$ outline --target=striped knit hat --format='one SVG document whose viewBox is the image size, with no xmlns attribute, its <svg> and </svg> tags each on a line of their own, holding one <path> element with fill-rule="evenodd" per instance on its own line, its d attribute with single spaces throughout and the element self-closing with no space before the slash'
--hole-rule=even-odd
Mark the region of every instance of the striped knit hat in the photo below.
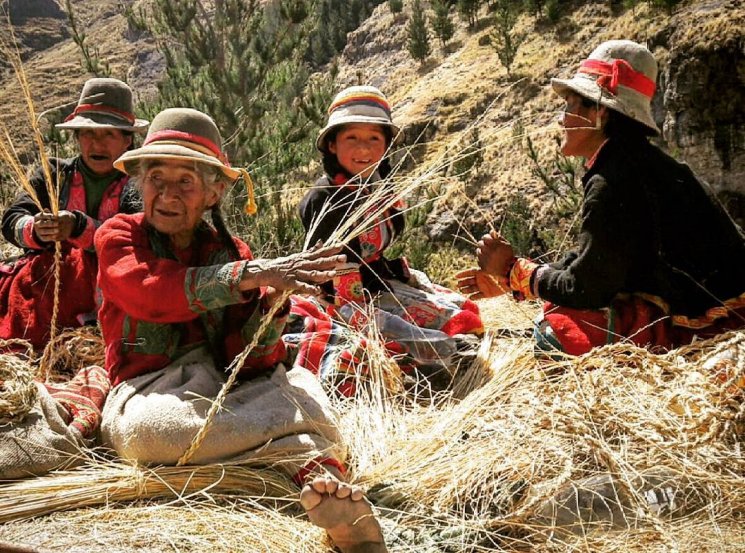
<svg viewBox="0 0 745 553">
<path fill-rule="evenodd" d="M 320 132 L 315 145 L 321 152 L 328 153 L 327 146 L 327 136 L 334 128 L 353 123 L 368 123 L 380 125 L 389 128 L 395 140 L 400 128 L 393 124 L 391 117 L 391 109 L 387 99 L 380 90 L 372 86 L 351 86 L 337 94 L 328 110 L 329 119 L 326 125 Z"/>
<path fill-rule="evenodd" d="M 643 124 L 659 134 L 659 130 L 651 113 L 651 102 L 656 89 L 657 63 L 652 54 L 645 46 L 629 40 L 612 40 L 601 43 L 581 64 L 575 76 L 570 79 L 550 79 L 555 92 L 564 97 L 571 91 L 616 111 Z"/>
</svg>

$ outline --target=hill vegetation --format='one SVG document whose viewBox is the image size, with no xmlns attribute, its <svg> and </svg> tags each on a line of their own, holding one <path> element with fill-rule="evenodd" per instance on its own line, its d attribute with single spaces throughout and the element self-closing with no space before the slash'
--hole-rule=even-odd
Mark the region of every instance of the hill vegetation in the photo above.
<svg viewBox="0 0 745 553">
<path fill-rule="evenodd" d="M 394 182 L 421 183 L 409 198 L 408 237 L 396 247 L 437 280 L 446 281 L 456 267 L 472 260 L 470 238 L 493 225 L 509 236 L 520 251 L 549 258 L 569 246 L 580 200 L 579 165 L 556 154 L 558 100 L 549 89 L 550 77 L 572 75 L 579 61 L 604 39 L 624 37 L 648 43 L 662 66 L 654 113 L 663 130 L 662 144 L 695 167 L 727 199 L 743 194 L 744 10 L 739 0 L 648 1 L 413 2 L 257 2 L 230 0 L 68 0 L 5 0 L 38 107 L 49 125 L 65 115 L 91 69 L 126 79 L 138 94 L 140 113 L 150 116 L 162 107 L 185 102 L 210 112 L 221 122 L 233 163 L 248 166 L 257 179 L 261 213 L 253 221 L 243 215 L 243 188 L 238 184 L 230 195 L 231 224 L 259 252 L 270 254 L 298 249 L 302 238 L 294 212 L 299 197 L 320 171 L 312 143 L 330 97 L 345 85 L 363 82 L 380 87 L 395 104 L 394 118 L 405 130 L 394 157 Z M 737 552 L 745 549 L 745 462 L 743 458 L 745 343 L 741 332 L 660 355 L 619 343 L 574 359 L 538 360 L 533 354 L 530 333 L 539 305 L 502 298 L 479 303 L 489 330 L 470 369 L 449 373 L 444 391 L 404 375 L 369 335 L 366 340 L 367 381 L 355 398 L 332 397 L 349 457 L 350 478 L 364 486 L 377 508 L 391 552 L 576 551 L 666 551 Z M 85 467 L 0 486 L 0 539 L 64 552 L 261 551 L 329 551 L 323 533 L 304 520 L 292 484 L 265 465 L 209 465 L 201 468 L 132 466 L 91 451 Z M 623 503 L 623 517 L 599 520 L 599 528 L 554 525 L 552 496 L 573 497 L 599 478 L 611 481 L 612 502 Z M 3 65 L 0 115 L 28 163 L 35 161 L 16 85 Z M 432 42 L 428 56 L 416 60 L 409 50 L 413 6 L 419 5 Z M 14 194 L 14 182 L 0 182 L 0 205 Z M 66 349 L 65 366 L 74 366 L 84 347 Z M 96 358 L 80 362 L 103 364 L 100 337 L 92 336 Z M 49 130 L 60 152 L 71 145 Z M 452 35 L 442 39 L 445 19 L 452 23 Z"/>
<path fill-rule="evenodd" d="M 742 79 L 726 82 L 715 69 L 742 66 L 744 11 L 734 0 L 682 2 L 657 0 L 648 2 L 471 1 L 420 3 L 429 42 L 437 38 L 435 26 L 452 25 L 451 36 L 420 63 L 409 52 L 414 3 L 405 2 L 397 14 L 392 2 L 366 1 L 199 2 L 142 0 L 123 2 L 66 0 L 64 7 L 51 0 L 7 1 L 41 111 L 58 107 L 75 99 L 72 93 L 100 62 L 111 75 L 127 80 L 139 92 L 141 114 L 151 116 L 166 105 L 191 105 L 212 114 L 222 127 L 232 162 L 248 166 L 258 186 L 261 217 L 250 221 L 241 214 L 246 192 L 238 184 L 230 194 L 232 226 L 258 251 L 275 252 L 299 248 L 302 236 L 293 214 L 303 188 L 313 182 L 319 170 L 312 138 L 322 124 L 330 97 L 344 85 L 362 82 L 378 86 L 394 101 L 394 118 L 404 126 L 403 148 L 397 153 L 401 175 L 419 171 L 432 176 L 417 197 L 411 197 L 410 227 L 427 224 L 426 235 L 437 239 L 439 253 L 423 246 L 417 231 L 399 249 L 445 276 L 473 236 L 492 226 L 506 229 L 523 253 L 551 256 L 571 244 L 579 168 L 555 154 L 556 127 L 553 123 L 559 103 L 547 85 L 551 76 L 571 74 L 581 58 L 605 38 L 626 37 L 648 43 L 660 60 L 660 88 L 654 111 L 664 132 L 662 144 L 695 167 L 722 195 L 737 218 L 742 216 L 743 146 Z M 12 100 L 13 83 L 6 73 L 0 84 L 8 108 L 3 110 L 17 144 L 28 144 L 19 108 Z M 723 92 L 702 105 L 709 85 Z M 48 114 L 50 123 L 63 116 L 67 107 Z M 688 76 L 696 68 L 705 69 L 694 83 Z M 77 31 L 69 24 L 73 13 Z"/>
</svg>

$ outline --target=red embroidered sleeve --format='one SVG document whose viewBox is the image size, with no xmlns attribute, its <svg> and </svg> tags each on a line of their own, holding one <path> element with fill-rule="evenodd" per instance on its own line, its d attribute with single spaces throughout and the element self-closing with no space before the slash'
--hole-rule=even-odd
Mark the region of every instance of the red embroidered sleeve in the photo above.
<svg viewBox="0 0 745 553">
<path fill-rule="evenodd" d="M 135 220 L 142 218 L 138 216 L 117 216 L 107 221 L 99 230 L 95 239 L 99 260 L 99 286 L 103 295 L 132 317 L 150 322 L 169 323 L 192 320 L 204 311 L 246 301 L 238 288 L 244 260 L 217 266 L 190 268 L 175 260 L 159 258 L 151 249 L 146 232 Z"/>
</svg>

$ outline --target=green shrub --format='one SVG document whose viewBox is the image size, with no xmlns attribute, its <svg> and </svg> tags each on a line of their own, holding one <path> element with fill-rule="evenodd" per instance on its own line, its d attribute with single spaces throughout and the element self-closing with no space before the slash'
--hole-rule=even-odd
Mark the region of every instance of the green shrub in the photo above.
<svg viewBox="0 0 745 553">
<path fill-rule="evenodd" d="M 423 9 L 419 0 L 415 0 L 412 9 L 412 14 L 407 27 L 407 47 L 410 54 L 413 58 L 421 63 L 431 54 L 431 50 L 429 32 L 427 26 L 427 19 Z"/>
<path fill-rule="evenodd" d="M 449 40 L 453 37 L 455 30 L 454 24 L 450 18 L 450 9 L 446 0 L 433 0 L 432 7 L 434 14 L 434 18 L 432 21 L 432 26 L 435 34 L 440 41 L 441 49 L 444 51 Z"/>
<path fill-rule="evenodd" d="M 534 237 L 534 215 L 524 194 L 518 193 L 514 193 L 509 196 L 500 227 L 500 234 L 509 241 L 517 255 L 526 256 L 534 250 L 533 235 Z"/>
<path fill-rule="evenodd" d="M 452 163 L 452 173 L 462 181 L 465 182 L 469 180 L 472 174 L 483 162 L 483 144 L 480 138 L 479 132 L 477 127 L 473 127 L 469 133 L 467 142 L 465 147 L 456 154 L 456 158 Z"/>
</svg>

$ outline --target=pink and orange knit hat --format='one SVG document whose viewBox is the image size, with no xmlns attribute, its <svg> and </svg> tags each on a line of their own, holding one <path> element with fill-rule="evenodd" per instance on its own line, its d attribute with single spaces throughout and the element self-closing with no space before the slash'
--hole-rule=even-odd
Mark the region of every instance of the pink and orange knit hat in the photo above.
<svg viewBox="0 0 745 553">
<path fill-rule="evenodd" d="M 400 130 L 391 120 L 391 108 L 387 99 L 380 90 L 372 86 L 351 86 L 338 93 L 331 104 L 328 110 L 329 119 L 326 125 L 319 133 L 316 143 L 317 149 L 327 154 L 327 136 L 334 128 L 353 123 L 369 123 L 388 127 L 391 131 L 394 141 Z"/>
</svg>

